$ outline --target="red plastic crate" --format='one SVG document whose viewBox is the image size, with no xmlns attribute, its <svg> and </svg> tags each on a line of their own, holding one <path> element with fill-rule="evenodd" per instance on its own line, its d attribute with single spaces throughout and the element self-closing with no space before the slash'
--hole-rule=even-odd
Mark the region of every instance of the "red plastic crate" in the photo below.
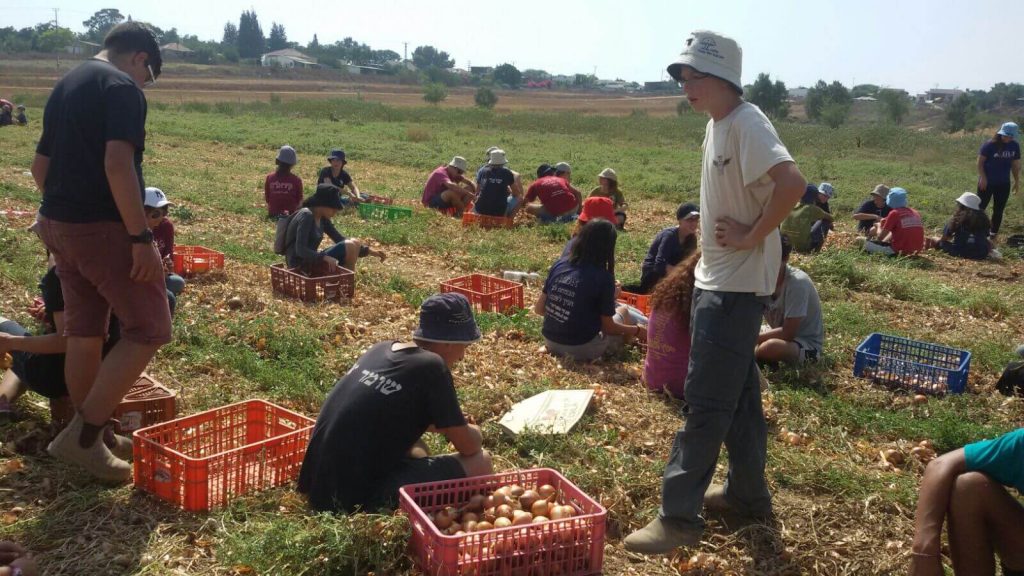
<svg viewBox="0 0 1024 576">
<path fill-rule="evenodd" d="M 138 429 L 171 420 L 176 416 L 176 392 L 169 390 L 147 374 L 143 373 L 133 385 L 115 410 L 112 417 L 118 421 L 114 431 L 120 434 L 128 434 Z M 69 422 L 74 415 L 73 405 L 69 402 L 53 416 L 55 420 Z"/>
<path fill-rule="evenodd" d="M 606 510 L 559 473 L 551 469 L 541 468 L 439 482 L 408 485 L 400 489 L 400 507 L 410 518 L 412 533 L 409 544 L 409 553 L 422 571 L 430 576 L 530 576 L 540 574 L 555 574 L 574 576 L 601 574 L 603 562 Z M 494 529 L 455 536 L 443 535 L 430 519 L 437 511 L 447 506 L 459 506 L 476 494 L 488 494 L 497 488 L 514 483 L 530 489 L 548 483 L 557 488 L 560 503 L 572 505 L 577 514 L 567 519 L 528 525 Z"/>
<path fill-rule="evenodd" d="M 298 476 L 315 421 L 309 418 L 262 400 L 249 400 L 134 431 L 134 485 L 171 504 L 189 511 L 204 511 L 224 505 L 233 497 L 288 483 Z"/>
<path fill-rule="evenodd" d="M 354 298 L 355 273 L 343 267 L 335 267 L 323 274 L 311 277 L 304 274 L 298 269 L 287 268 L 284 263 L 271 265 L 271 280 L 273 292 L 308 302 L 327 300 L 339 301 Z"/>
<path fill-rule="evenodd" d="M 440 288 L 441 292 L 456 292 L 465 295 L 473 306 L 482 311 L 508 313 L 524 307 L 523 284 L 491 276 L 475 273 L 442 282 Z"/>
<path fill-rule="evenodd" d="M 175 273 L 182 276 L 191 276 L 207 272 L 213 269 L 224 269 L 224 254 L 201 246 L 174 246 L 173 263 Z"/>
<path fill-rule="evenodd" d="M 477 225 L 482 228 L 488 229 L 493 228 L 513 228 L 515 225 L 513 218 L 492 216 L 480 214 L 468 210 L 463 213 L 462 222 L 463 226 Z"/>
<path fill-rule="evenodd" d="M 618 302 L 632 306 L 637 309 L 646 316 L 650 317 L 650 295 L 637 294 L 624 291 L 621 291 L 618 298 Z"/>
</svg>

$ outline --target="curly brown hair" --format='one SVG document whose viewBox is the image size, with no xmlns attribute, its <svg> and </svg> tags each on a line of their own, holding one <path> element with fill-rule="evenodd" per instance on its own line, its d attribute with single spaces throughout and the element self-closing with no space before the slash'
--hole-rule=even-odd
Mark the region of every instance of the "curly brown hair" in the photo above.
<svg viewBox="0 0 1024 576">
<path fill-rule="evenodd" d="M 680 263 L 664 278 L 657 283 L 651 295 L 651 309 L 670 313 L 685 318 L 689 317 L 692 295 L 694 287 L 694 272 L 702 253 L 697 250 Z"/>
</svg>

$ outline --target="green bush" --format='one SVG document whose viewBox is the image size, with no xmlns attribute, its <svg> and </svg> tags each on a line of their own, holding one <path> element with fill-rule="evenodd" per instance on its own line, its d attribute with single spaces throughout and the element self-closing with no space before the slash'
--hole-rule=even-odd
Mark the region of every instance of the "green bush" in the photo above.
<svg viewBox="0 0 1024 576">
<path fill-rule="evenodd" d="M 476 106 L 486 109 L 493 109 L 498 101 L 498 96 L 490 88 L 484 87 L 477 88 L 474 98 Z"/>
<path fill-rule="evenodd" d="M 423 98 L 426 102 L 437 105 L 448 97 L 448 90 L 443 84 L 434 82 L 426 85 L 424 89 Z"/>
</svg>

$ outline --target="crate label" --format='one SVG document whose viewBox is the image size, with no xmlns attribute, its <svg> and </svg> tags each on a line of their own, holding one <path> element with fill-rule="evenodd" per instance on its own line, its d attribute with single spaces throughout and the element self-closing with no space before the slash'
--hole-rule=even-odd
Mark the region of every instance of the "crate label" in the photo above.
<svg viewBox="0 0 1024 576">
<path fill-rule="evenodd" d="M 129 411 L 122 414 L 120 418 L 121 427 L 122 431 L 133 431 L 142 427 L 142 411 Z"/>
<path fill-rule="evenodd" d="M 154 481 L 162 483 L 167 483 L 171 482 L 171 476 L 170 471 L 162 468 L 158 468 L 154 473 Z"/>
</svg>

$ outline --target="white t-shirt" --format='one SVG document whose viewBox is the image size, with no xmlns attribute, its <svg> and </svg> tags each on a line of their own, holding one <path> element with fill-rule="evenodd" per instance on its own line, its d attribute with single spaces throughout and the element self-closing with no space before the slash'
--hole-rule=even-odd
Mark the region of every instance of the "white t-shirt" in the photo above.
<svg viewBox="0 0 1024 576">
<path fill-rule="evenodd" d="M 777 164 L 793 160 L 768 119 L 755 105 L 744 102 L 721 121 L 709 120 L 705 134 L 700 195 L 700 218 L 702 237 L 702 257 L 695 271 L 695 286 L 705 290 L 754 293 L 762 297 L 773 293 L 781 261 L 780 233 L 775 229 L 756 247 L 748 251 L 719 246 L 715 240 L 714 229 L 716 219 L 730 217 L 743 224 L 752 225 L 761 216 L 773 193 L 775 184 L 766 172 Z"/>
</svg>

